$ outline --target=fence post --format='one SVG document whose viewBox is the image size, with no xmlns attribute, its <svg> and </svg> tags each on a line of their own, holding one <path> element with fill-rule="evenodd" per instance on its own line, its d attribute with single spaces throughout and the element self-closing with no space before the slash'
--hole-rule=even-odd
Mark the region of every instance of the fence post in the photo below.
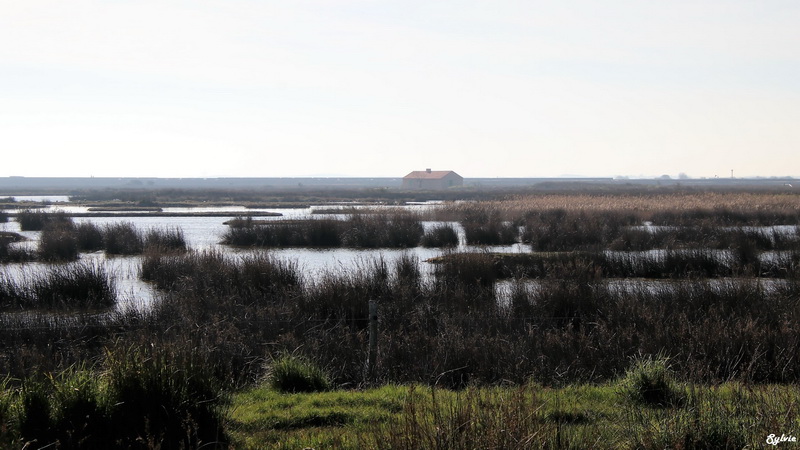
<svg viewBox="0 0 800 450">
<path fill-rule="evenodd" d="M 368 377 L 372 377 L 376 365 L 377 359 L 378 331 L 378 303 L 374 300 L 369 300 L 369 348 L 367 368 Z"/>
</svg>

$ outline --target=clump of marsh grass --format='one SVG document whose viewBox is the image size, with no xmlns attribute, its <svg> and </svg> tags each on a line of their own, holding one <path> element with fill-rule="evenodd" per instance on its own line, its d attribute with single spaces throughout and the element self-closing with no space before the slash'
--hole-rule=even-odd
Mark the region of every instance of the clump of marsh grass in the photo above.
<svg viewBox="0 0 800 450">
<path fill-rule="evenodd" d="M 237 266 L 231 266 L 231 284 L 238 287 L 240 292 L 250 294 L 276 293 L 288 288 L 302 285 L 303 280 L 301 272 L 295 262 L 281 260 L 264 253 L 257 253 L 242 258 Z"/>
<path fill-rule="evenodd" d="M 291 393 L 304 392 L 315 392 L 326 391 L 332 388 L 331 382 L 327 373 L 310 360 L 304 357 L 291 354 L 283 354 L 275 359 L 269 364 L 267 378 L 269 383 L 272 388 L 280 392 L 287 392 Z"/>
<path fill-rule="evenodd" d="M 413 292 L 417 291 L 421 288 L 422 276 L 419 266 L 419 258 L 409 254 L 403 254 L 394 261 L 394 269 L 396 289 L 402 291 L 404 290 Z"/>
<path fill-rule="evenodd" d="M 103 239 L 105 251 L 110 254 L 128 255 L 141 253 L 144 248 L 144 240 L 140 231 L 130 222 L 119 222 L 121 223 L 109 224 L 103 228 Z"/>
<path fill-rule="evenodd" d="M 631 401 L 637 404 L 649 406 L 666 407 L 679 404 L 684 400 L 673 377 L 667 358 L 647 356 L 636 358 L 620 383 L 621 393 Z"/>
<path fill-rule="evenodd" d="M 19 394 L 18 432 L 22 441 L 35 442 L 42 447 L 53 446 L 61 446 L 69 448 L 99 448 L 110 445 L 113 441 L 108 434 L 108 422 L 104 401 L 96 374 L 85 368 L 72 367 L 56 375 L 48 374 L 43 377 L 25 379 Z"/>
<path fill-rule="evenodd" d="M 454 392 L 442 389 L 411 388 L 399 419 L 382 426 L 366 439 L 365 446 L 371 448 L 409 449 L 414 448 L 456 449 L 503 448 L 570 448 L 579 442 L 574 433 L 567 433 L 567 427 L 562 428 L 542 419 L 540 412 L 546 405 L 546 401 L 539 396 L 535 389 L 527 385 L 503 390 L 480 389 L 473 387 Z"/>
<path fill-rule="evenodd" d="M 71 219 L 64 211 L 47 212 L 38 210 L 29 209 L 18 212 L 16 219 L 19 224 L 22 231 L 42 231 L 46 225 L 52 223 L 71 223 Z"/>
<path fill-rule="evenodd" d="M 454 247 L 458 245 L 459 239 L 457 231 L 449 224 L 441 224 L 432 227 L 426 231 L 422 238 L 421 243 L 422 247 Z"/>
<path fill-rule="evenodd" d="M 69 264 L 51 267 L 44 275 L 31 280 L 28 288 L 38 307 L 69 307 L 89 308 L 110 306 L 116 303 L 116 290 L 104 267 L 98 264 L 82 263 Z"/>
<path fill-rule="evenodd" d="M 101 308 L 110 306 L 116 303 L 116 288 L 102 265 L 77 262 L 68 264 L 51 266 L 45 271 L 35 274 L 27 274 L 20 279 L 16 279 L 6 274 L 0 280 L 0 303 L 3 309 L 40 309 Z"/>
<path fill-rule="evenodd" d="M 38 245 L 38 255 L 41 260 L 51 262 L 58 262 L 73 261 L 78 259 L 79 251 L 79 243 L 75 233 L 74 225 L 70 222 L 53 222 L 49 223 L 43 228 Z"/>
<path fill-rule="evenodd" d="M 0 262 L 24 262 L 34 260 L 36 256 L 33 251 L 25 248 L 21 248 L 11 245 L 14 243 L 23 241 L 26 239 L 17 233 L 9 232 L 0 232 Z"/>
<path fill-rule="evenodd" d="M 220 406 L 223 399 L 218 381 L 213 375 L 213 367 L 209 367 L 190 354 L 175 353 L 167 349 L 146 350 L 131 348 L 109 353 L 107 358 L 108 395 L 110 430 L 122 447 L 140 446 L 143 439 L 151 445 L 167 448 L 223 448 L 227 440 L 223 426 L 223 413 Z"/>
<path fill-rule="evenodd" d="M 140 268 L 140 278 L 146 281 L 153 282 L 158 289 L 169 291 L 181 289 L 192 289 L 198 292 L 211 292 L 217 295 L 228 295 L 232 294 L 249 295 L 279 292 L 283 289 L 300 285 L 303 279 L 296 263 L 280 260 L 264 253 L 245 256 L 237 260 L 229 258 L 217 251 L 192 251 L 184 253 L 166 252 L 150 249 L 143 256 Z"/>
<path fill-rule="evenodd" d="M 83 222 L 75 225 L 75 235 L 80 251 L 91 252 L 102 250 L 104 247 L 103 231 L 98 226 L 91 222 Z"/>
<path fill-rule="evenodd" d="M 166 229 L 152 228 L 144 233 L 143 242 L 144 249 L 148 249 L 152 248 L 163 251 L 183 251 L 187 250 L 187 243 L 183 231 L 179 228 Z"/>
<path fill-rule="evenodd" d="M 446 255 L 437 261 L 434 272 L 436 277 L 436 282 L 449 286 L 477 286 L 488 287 L 492 286 L 498 277 L 498 272 L 496 268 L 493 256 L 487 253 L 468 253 L 454 252 Z"/>
<path fill-rule="evenodd" d="M 341 221 L 330 219 L 299 221 L 278 221 L 263 223 L 256 223 L 250 219 L 245 219 L 231 222 L 229 228 L 223 235 L 222 244 L 249 247 L 337 247 L 341 245 Z"/>
<path fill-rule="evenodd" d="M 41 448 L 227 448 L 227 438 L 223 428 L 222 391 L 218 382 L 211 374 L 211 370 L 186 355 L 173 353 L 170 349 L 148 350 L 132 347 L 126 350 L 107 351 L 104 368 L 87 368 L 82 365 L 21 380 L 21 387 L 14 389 L 5 384 L 2 395 L 11 417 L 3 416 L 5 426 L 0 431 L 0 441 L 33 442 Z"/>
<path fill-rule="evenodd" d="M 775 427 L 782 428 L 792 423 L 796 414 L 792 410 L 797 398 L 791 400 L 783 396 L 764 398 L 766 392 L 774 390 L 777 386 L 764 386 L 754 389 L 752 385 L 745 388 L 735 383 L 727 383 L 719 387 L 690 385 L 686 396 L 685 407 L 666 410 L 640 409 L 626 409 L 620 421 L 621 429 L 629 439 L 632 447 L 646 449 L 680 448 L 691 449 L 734 449 L 749 448 L 757 444 L 763 445 L 764 440 Z"/>
<path fill-rule="evenodd" d="M 499 211 L 488 209 L 477 209 L 472 211 L 468 211 L 464 220 L 461 222 L 464 229 L 467 244 L 480 245 L 509 245 L 518 242 L 520 235 L 520 229 L 511 221 L 505 220 Z"/>
</svg>

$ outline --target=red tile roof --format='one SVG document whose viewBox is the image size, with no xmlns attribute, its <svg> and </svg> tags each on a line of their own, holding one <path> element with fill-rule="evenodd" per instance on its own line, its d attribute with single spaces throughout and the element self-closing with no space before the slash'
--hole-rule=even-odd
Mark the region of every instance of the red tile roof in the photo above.
<svg viewBox="0 0 800 450">
<path fill-rule="evenodd" d="M 456 174 L 452 171 L 413 171 L 404 177 L 406 179 L 440 179 L 450 174 Z"/>
</svg>

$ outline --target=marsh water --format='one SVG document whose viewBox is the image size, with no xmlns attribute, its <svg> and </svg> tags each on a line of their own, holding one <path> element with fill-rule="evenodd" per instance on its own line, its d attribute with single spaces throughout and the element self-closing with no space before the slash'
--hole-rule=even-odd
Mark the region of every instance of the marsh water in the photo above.
<svg viewBox="0 0 800 450">
<path fill-rule="evenodd" d="M 279 259 L 295 263 L 305 276 L 313 278 L 326 273 L 332 273 L 362 269 L 377 260 L 383 260 L 389 266 L 400 257 L 407 255 L 418 258 L 422 276 L 429 277 L 433 266 L 426 261 L 443 253 L 442 249 L 418 247 L 406 249 L 367 249 L 335 248 L 331 249 L 289 248 L 261 249 L 231 247 L 220 243 L 228 226 L 224 223 L 246 213 L 259 220 L 308 219 L 338 216 L 327 214 L 314 214 L 315 209 L 322 208 L 329 210 L 331 205 L 320 207 L 277 209 L 249 209 L 242 206 L 181 208 L 162 208 L 165 213 L 188 214 L 184 216 L 158 217 L 126 216 L 125 212 L 74 218 L 75 223 L 91 222 L 99 226 L 123 222 L 131 223 L 139 230 L 158 229 L 181 229 L 190 249 L 201 251 L 217 251 L 232 257 L 260 252 L 266 252 Z M 81 253 L 81 260 L 102 263 L 115 283 L 120 299 L 117 309 L 146 308 L 156 297 L 156 293 L 149 284 L 139 279 L 140 256 L 108 256 L 103 252 Z M 452 225 L 459 235 L 458 251 L 472 250 L 506 252 L 530 252 L 530 245 L 518 244 L 506 246 L 467 246 L 462 226 L 456 222 L 439 222 L 425 221 L 421 224 L 426 228 L 445 223 Z M 13 245 L 27 246 L 35 250 L 41 233 L 37 231 L 21 231 L 16 221 L 11 220 L 0 224 L 0 231 L 16 232 L 29 239 Z M 37 263 L 11 264 L 0 268 L 13 277 L 29 276 L 47 268 L 49 264 Z M 63 204 L 46 206 L 43 211 L 61 211 L 71 214 L 91 214 L 87 208 Z M 405 209 L 414 210 L 435 207 L 435 203 L 402 206 L 385 206 L 387 210 Z M 212 216 L 190 215 L 204 213 L 225 214 L 225 216 Z M 10 213 L 15 213 L 19 210 L 5 210 Z M 268 216 L 277 213 L 281 216 Z M 349 208 L 354 206 L 342 205 Z"/>
</svg>

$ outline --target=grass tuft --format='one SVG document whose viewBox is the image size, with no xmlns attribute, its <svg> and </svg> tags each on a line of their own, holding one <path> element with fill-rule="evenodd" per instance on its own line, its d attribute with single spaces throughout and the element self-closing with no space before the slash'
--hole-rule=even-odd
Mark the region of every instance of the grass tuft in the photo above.
<svg viewBox="0 0 800 450">
<path fill-rule="evenodd" d="M 677 405 L 683 400 L 676 385 L 667 358 L 647 356 L 635 359 L 632 366 L 626 373 L 621 383 L 621 393 L 634 403 L 648 406 L 665 407 Z"/>
<path fill-rule="evenodd" d="M 436 247 L 456 247 L 459 243 L 459 238 L 457 233 L 453 226 L 448 224 L 442 224 L 429 228 L 422 237 L 421 244 L 422 246 L 431 248 Z"/>
<path fill-rule="evenodd" d="M 269 367 L 268 379 L 271 387 L 280 392 L 315 392 L 326 391 L 331 388 L 331 383 L 327 374 L 320 368 L 309 360 L 303 357 L 287 354 L 285 354 L 272 361 Z"/>
</svg>

